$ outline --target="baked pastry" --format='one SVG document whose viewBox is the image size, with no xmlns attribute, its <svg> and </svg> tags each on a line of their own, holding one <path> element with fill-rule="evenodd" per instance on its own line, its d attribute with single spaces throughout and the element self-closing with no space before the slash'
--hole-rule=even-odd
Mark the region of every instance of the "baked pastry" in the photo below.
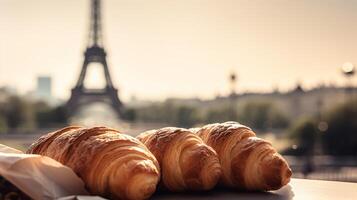
<svg viewBox="0 0 357 200">
<path fill-rule="evenodd" d="M 275 190 L 280 188 L 288 183 L 292 174 L 288 164 L 280 154 L 272 147 L 271 143 L 257 137 L 251 129 L 236 122 L 225 122 L 206 125 L 201 128 L 190 129 L 200 137 L 201 137 L 205 143 L 212 147 L 217 152 L 222 168 L 223 173 L 220 181 L 223 185 L 244 190 L 260 191 Z"/>
<path fill-rule="evenodd" d="M 87 189 L 93 194 L 100 195 L 110 199 L 147 199 L 155 192 L 157 184 L 160 180 L 159 165 L 156 159 L 144 145 L 136 139 L 128 135 L 122 134 L 116 130 L 104 127 L 85 128 L 72 126 L 48 134 L 43 136 L 34 143 L 26 153 L 39 154 L 50 157 L 73 169 L 76 174 L 83 179 Z"/>
<path fill-rule="evenodd" d="M 155 155 L 161 167 L 162 185 L 169 190 L 177 192 L 191 190 L 208 190 L 214 187 L 220 178 L 221 173 L 221 169 L 216 152 L 210 147 L 205 144 L 198 136 L 186 129 L 180 128 L 168 127 L 160 129 L 148 131 L 140 134 L 137 138 L 146 145 L 151 152 Z"/>
</svg>

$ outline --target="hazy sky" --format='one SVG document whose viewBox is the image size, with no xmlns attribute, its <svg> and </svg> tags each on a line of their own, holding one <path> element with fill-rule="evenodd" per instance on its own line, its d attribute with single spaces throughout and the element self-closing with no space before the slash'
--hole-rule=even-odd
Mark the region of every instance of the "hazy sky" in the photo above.
<svg viewBox="0 0 357 200">
<path fill-rule="evenodd" d="M 227 94 L 229 87 L 227 78 L 232 69 L 238 73 L 238 83 L 237 87 L 239 91 L 268 91 L 275 87 L 284 90 L 290 89 L 299 81 L 306 87 L 312 87 L 322 82 L 329 83 L 343 84 L 344 80 L 338 68 L 346 61 L 357 63 L 357 0 L 173 0 L 103 0 L 104 45 L 108 53 L 108 60 L 113 82 L 119 88 L 121 97 L 126 101 L 133 95 L 141 99 L 161 99 L 169 96 L 182 97 L 198 97 L 209 98 L 218 93 Z M 54 95 L 63 98 L 68 98 L 72 88 L 77 80 L 82 63 L 87 38 L 89 14 L 89 0 L 0 0 L 0 86 L 9 85 L 15 86 L 22 94 L 36 87 L 36 77 L 40 75 L 49 75 L 53 77 Z M 94 66 L 87 81 L 88 85 L 93 85 L 101 74 L 95 77 L 99 68 Z"/>
</svg>

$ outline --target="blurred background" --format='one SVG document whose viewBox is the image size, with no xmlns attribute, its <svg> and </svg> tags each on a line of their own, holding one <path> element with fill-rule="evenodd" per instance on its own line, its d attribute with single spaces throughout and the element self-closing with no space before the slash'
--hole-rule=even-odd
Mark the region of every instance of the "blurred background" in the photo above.
<svg viewBox="0 0 357 200">
<path fill-rule="evenodd" d="M 168 126 L 193 127 L 215 122 L 236 121 L 252 127 L 259 136 L 270 141 L 289 162 L 294 172 L 294 177 L 329 180 L 357 182 L 357 78 L 354 72 L 357 61 L 357 1 L 321 0 L 248 0 L 172 0 L 133 0 L 0 0 L 0 143 L 24 150 L 41 135 L 71 124 L 87 126 L 102 125 L 110 126 L 134 136 L 146 130 Z"/>
</svg>

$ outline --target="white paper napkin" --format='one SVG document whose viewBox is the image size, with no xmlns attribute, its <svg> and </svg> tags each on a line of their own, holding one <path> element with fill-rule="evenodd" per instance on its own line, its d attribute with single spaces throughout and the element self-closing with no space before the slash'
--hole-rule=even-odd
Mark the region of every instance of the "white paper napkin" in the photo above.
<svg viewBox="0 0 357 200">
<path fill-rule="evenodd" d="M 50 158 L 45 156 L 25 154 L 20 151 L 4 145 L 0 145 L 0 175 L 2 176 L 29 196 L 34 199 L 56 199 L 60 198 L 64 200 L 74 199 L 87 200 L 103 199 L 98 197 L 82 196 L 75 196 L 78 195 L 88 195 L 88 193 L 85 189 L 83 181 L 69 168 Z"/>
</svg>

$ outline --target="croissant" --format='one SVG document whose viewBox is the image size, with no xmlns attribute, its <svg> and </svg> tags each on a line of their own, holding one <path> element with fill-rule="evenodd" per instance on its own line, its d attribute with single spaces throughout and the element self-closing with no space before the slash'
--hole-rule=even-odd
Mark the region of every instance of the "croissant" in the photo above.
<svg viewBox="0 0 357 200">
<path fill-rule="evenodd" d="M 217 155 L 213 149 L 205 144 L 198 136 L 186 129 L 169 127 L 156 130 L 148 131 L 140 134 L 137 138 L 146 145 L 151 152 L 155 155 L 161 167 L 162 181 L 160 185 L 169 190 L 177 192 L 191 190 L 208 190 L 214 187 L 218 181 L 221 175 L 221 169 Z"/>
<path fill-rule="evenodd" d="M 130 136 L 120 133 L 116 130 L 104 127 L 85 128 L 72 126 L 48 134 L 41 137 L 28 149 L 27 153 L 44 155 L 52 158 L 73 169 L 76 174 L 83 179 L 87 189 L 93 194 L 100 195 L 110 199 L 147 199 L 155 192 L 157 184 L 160 180 L 159 165 L 156 159 L 144 145 L 136 139 Z"/>
<path fill-rule="evenodd" d="M 223 173 L 220 182 L 222 185 L 243 190 L 256 190 L 260 191 L 275 190 L 280 188 L 288 183 L 292 174 L 291 170 L 282 156 L 277 153 L 270 143 L 262 139 L 256 137 L 255 133 L 251 129 L 236 122 L 225 122 L 206 125 L 201 128 L 190 129 L 200 137 L 201 137 L 205 143 L 212 147 L 217 152 L 222 168 Z"/>
</svg>

